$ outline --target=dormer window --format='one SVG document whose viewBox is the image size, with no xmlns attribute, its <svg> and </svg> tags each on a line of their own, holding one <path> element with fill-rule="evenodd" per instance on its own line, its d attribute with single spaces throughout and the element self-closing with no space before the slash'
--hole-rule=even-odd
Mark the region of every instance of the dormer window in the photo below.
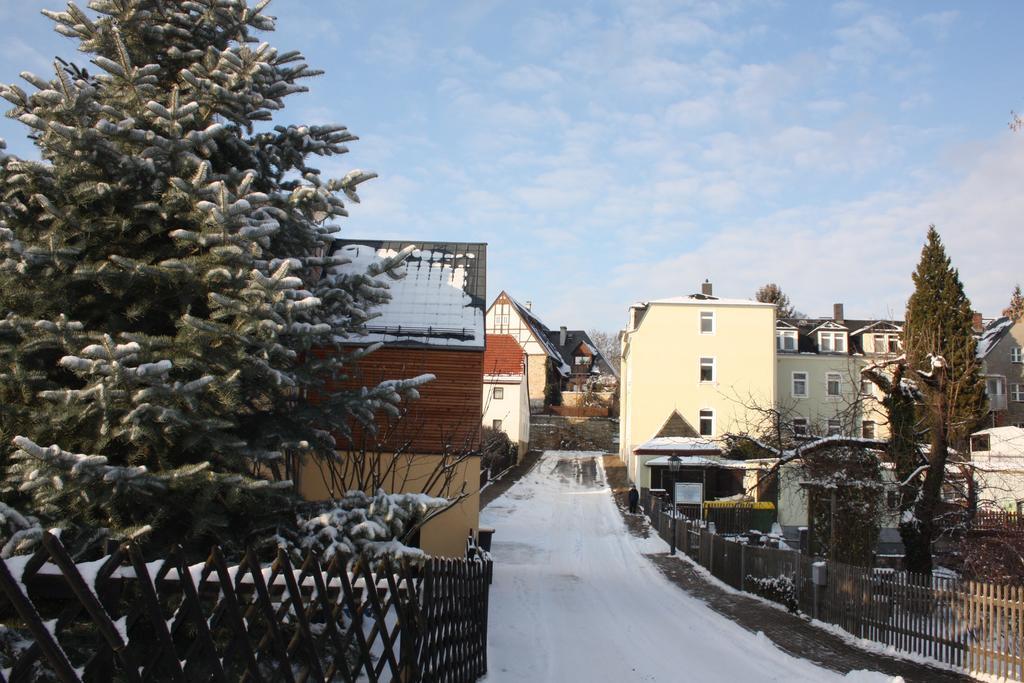
<svg viewBox="0 0 1024 683">
<path fill-rule="evenodd" d="M 777 330 L 777 349 L 781 351 L 797 351 L 797 332 L 794 330 Z"/>
<path fill-rule="evenodd" d="M 574 361 L 575 365 L 580 366 L 589 365 L 591 359 L 587 356 L 575 356 Z"/>
<path fill-rule="evenodd" d="M 899 334 L 886 334 L 880 333 L 878 334 L 873 334 L 873 349 L 874 353 L 882 354 L 889 353 L 894 354 L 899 353 L 900 347 Z"/>
<path fill-rule="evenodd" d="M 820 331 L 818 335 L 819 350 L 822 352 L 846 352 L 846 332 L 832 331 Z"/>
</svg>

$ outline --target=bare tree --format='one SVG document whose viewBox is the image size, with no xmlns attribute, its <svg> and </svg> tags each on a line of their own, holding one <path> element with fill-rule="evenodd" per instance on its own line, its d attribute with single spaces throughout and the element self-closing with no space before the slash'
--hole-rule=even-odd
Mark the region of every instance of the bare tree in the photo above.
<svg viewBox="0 0 1024 683">
<path fill-rule="evenodd" d="M 601 355 L 614 370 L 618 374 L 620 370 L 621 356 L 621 348 L 618 333 L 613 333 L 592 329 L 587 333 Z"/>
</svg>

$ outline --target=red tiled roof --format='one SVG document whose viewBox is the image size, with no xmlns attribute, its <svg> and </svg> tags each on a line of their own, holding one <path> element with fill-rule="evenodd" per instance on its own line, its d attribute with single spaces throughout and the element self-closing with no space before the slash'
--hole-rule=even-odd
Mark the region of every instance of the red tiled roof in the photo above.
<svg viewBox="0 0 1024 683">
<path fill-rule="evenodd" d="M 484 356 L 484 375 L 522 375 L 524 370 L 524 351 L 512 336 L 503 334 L 487 334 L 486 339 L 486 346 Z"/>
</svg>

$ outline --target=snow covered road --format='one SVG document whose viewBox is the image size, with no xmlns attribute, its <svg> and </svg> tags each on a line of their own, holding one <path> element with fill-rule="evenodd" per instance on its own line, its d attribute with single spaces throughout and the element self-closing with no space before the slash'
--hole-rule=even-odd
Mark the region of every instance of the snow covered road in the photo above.
<svg viewBox="0 0 1024 683">
<path fill-rule="evenodd" d="M 886 681 L 886 676 L 858 672 L 845 677 L 779 651 L 765 636 L 750 633 L 716 613 L 669 582 L 642 554 L 668 551 L 661 539 L 640 540 L 629 534 L 612 499 L 598 453 L 548 451 L 533 470 L 482 512 L 482 525 L 496 528 L 491 551 L 495 559 L 494 581 L 491 588 L 489 642 L 489 683 L 508 681 L 831 681 Z"/>
</svg>

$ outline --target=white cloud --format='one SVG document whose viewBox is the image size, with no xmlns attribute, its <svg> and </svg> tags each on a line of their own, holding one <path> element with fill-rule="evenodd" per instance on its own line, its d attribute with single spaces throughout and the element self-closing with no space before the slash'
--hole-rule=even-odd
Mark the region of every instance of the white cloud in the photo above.
<svg viewBox="0 0 1024 683">
<path fill-rule="evenodd" d="M 835 31 L 838 42 L 829 52 L 832 59 L 841 62 L 851 62 L 857 65 L 864 66 L 872 63 L 881 55 L 903 52 L 909 48 L 910 42 L 906 36 L 893 21 L 883 15 L 873 14 L 861 18 L 854 23 Z"/>
<path fill-rule="evenodd" d="M 620 294 L 620 317 L 624 322 L 628 302 L 691 292 L 704 277 L 711 277 L 720 295 L 746 297 L 767 280 L 779 282 L 799 308 L 810 314 L 825 314 L 833 302 L 845 302 L 850 316 L 901 315 L 912 285 L 910 276 L 916 265 L 928 225 L 935 222 L 974 306 L 987 314 L 999 312 L 1015 282 L 1020 281 L 1019 254 L 1000 245 L 1015 244 L 1021 233 L 1020 216 L 1024 215 L 1024 196 L 1019 191 L 1019 179 L 1024 173 L 1024 139 L 1006 134 L 969 159 L 969 169 L 957 182 L 922 195 L 899 192 L 878 192 L 862 200 L 826 206 L 808 204 L 770 214 L 746 224 L 726 224 L 699 244 L 662 259 L 621 264 L 611 287 Z"/>
<path fill-rule="evenodd" d="M 945 11 L 928 13 L 917 18 L 916 22 L 921 24 L 931 31 L 936 38 L 940 40 L 947 38 L 953 26 L 960 17 L 960 13 L 955 10 L 947 10 Z"/>
<path fill-rule="evenodd" d="M 549 68 L 535 65 L 523 65 L 504 73 L 499 79 L 499 84 L 506 88 L 517 90 L 545 90 L 556 86 L 562 83 L 563 79 L 560 73 Z"/>
<path fill-rule="evenodd" d="M 363 57 L 367 62 L 378 66 L 407 67 L 417 63 L 422 53 L 420 35 L 405 27 L 399 26 L 387 26 L 371 34 L 367 43 L 367 50 Z"/>
<path fill-rule="evenodd" d="M 832 5 L 832 10 L 835 14 L 846 17 L 856 15 L 867 11 L 869 5 L 861 0 L 843 0 Z"/>
<path fill-rule="evenodd" d="M 666 120 L 669 124 L 681 127 L 693 127 L 702 126 L 715 120 L 719 112 L 718 104 L 712 97 L 703 97 L 698 99 L 681 101 L 669 106 L 666 112 Z"/>
</svg>

